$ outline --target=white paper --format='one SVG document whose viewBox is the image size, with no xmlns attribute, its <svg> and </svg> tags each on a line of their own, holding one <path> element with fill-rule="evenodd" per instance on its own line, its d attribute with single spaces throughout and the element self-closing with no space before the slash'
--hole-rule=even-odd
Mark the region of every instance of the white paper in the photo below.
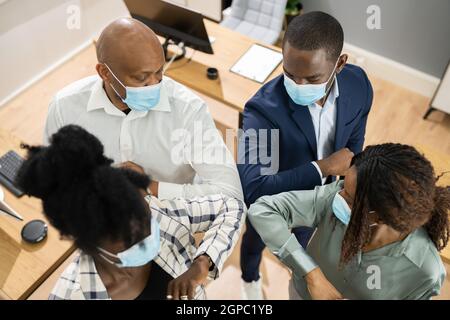
<svg viewBox="0 0 450 320">
<path fill-rule="evenodd" d="M 231 69 L 231 71 L 258 82 L 263 83 L 277 67 L 279 65 L 283 58 L 281 53 L 271 49 L 266 48 L 262 46 L 254 44 L 239 60 Z"/>
<path fill-rule="evenodd" d="M 20 215 L 15 211 L 7 204 L 4 201 L 4 193 L 1 187 L 0 188 L 0 210 L 5 211 L 7 213 L 21 220 L 23 220 L 22 216 Z M 0 214 L 2 214 L 1 211 L 0 212 Z"/>
</svg>

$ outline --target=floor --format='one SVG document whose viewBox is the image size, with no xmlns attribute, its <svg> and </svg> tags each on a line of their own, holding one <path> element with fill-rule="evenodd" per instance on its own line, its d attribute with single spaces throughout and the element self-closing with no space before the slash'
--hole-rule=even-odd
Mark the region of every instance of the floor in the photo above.
<svg viewBox="0 0 450 320">
<path fill-rule="evenodd" d="M 397 142 L 411 144 L 418 144 L 433 148 L 450 156 L 450 116 L 439 112 L 434 112 L 426 122 L 421 118 L 427 109 L 430 100 L 393 84 L 380 79 L 374 78 L 369 75 L 375 92 L 373 108 L 368 121 L 366 139 L 367 145 L 385 142 Z M 28 143 L 39 144 L 42 139 L 42 132 L 47 110 L 48 103 L 55 92 L 71 82 L 95 73 L 94 64 L 95 56 L 92 46 L 78 55 L 33 86 L 0 110 L 0 128 L 11 132 Z M 220 278 L 207 286 L 209 299 L 240 299 L 239 243 L 231 256 L 228 260 Z M 266 299 L 288 299 L 287 287 L 290 276 L 288 271 L 269 253 L 265 251 L 261 269 L 263 277 L 263 286 Z M 237 122 L 237 113 L 228 109 L 206 97 L 201 96 L 206 100 L 215 119 L 220 119 L 219 128 L 223 129 L 227 127 L 236 128 Z M 30 299 L 45 299 L 61 271 L 67 263 L 64 263 Z M 450 277 L 448 277 L 439 299 L 450 299 Z M 450 273 L 450 265 L 446 264 L 447 272 Z"/>
</svg>

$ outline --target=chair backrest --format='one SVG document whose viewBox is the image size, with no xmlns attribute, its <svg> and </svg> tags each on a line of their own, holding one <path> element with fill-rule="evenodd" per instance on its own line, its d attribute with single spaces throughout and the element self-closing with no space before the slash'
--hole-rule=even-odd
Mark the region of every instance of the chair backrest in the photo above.
<svg viewBox="0 0 450 320">
<path fill-rule="evenodd" d="M 281 31 L 284 19 L 287 0 L 233 0 L 231 14 L 232 17 L 257 25 L 268 28 L 275 31 Z"/>
</svg>

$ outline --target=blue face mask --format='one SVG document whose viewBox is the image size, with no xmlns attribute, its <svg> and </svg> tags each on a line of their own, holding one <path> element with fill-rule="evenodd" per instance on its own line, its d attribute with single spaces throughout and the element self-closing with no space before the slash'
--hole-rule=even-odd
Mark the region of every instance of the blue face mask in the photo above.
<svg viewBox="0 0 450 320">
<path fill-rule="evenodd" d="M 130 267 L 137 267 L 145 265 L 154 259 L 158 255 L 160 248 L 160 229 L 159 224 L 156 219 L 152 218 L 151 223 L 151 234 L 145 239 L 126 250 L 117 254 L 113 254 L 101 248 L 98 248 L 102 257 L 108 262 L 117 266 L 121 268 Z M 111 261 L 107 256 L 120 260 L 119 263 Z"/>
<path fill-rule="evenodd" d="M 115 75 L 107 65 L 105 65 L 114 77 L 126 91 L 126 97 L 124 100 L 117 91 L 111 84 L 111 87 L 120 99 L 132 110 L 145 112 L 149 111 L 157 105 L 160 99 L 161 82 L 157 84 L 149 86 L 141 87 L 128 87 L 123 84 Z"/>
<path fill-rule="evenodd" d="M 339 192 L 335 195 L 332 205 L 332 209 L 334 214 L 344 225 L 348 226 L 351 216 L 351 209 L 344 198 L 341 196 Z"/>
<path fill-rule="evenodd" d="M 319 84 L 310 84 L 300 85 L 290 78 L 284 73 L 284 85 L 289 96 L 297 105 L 308 106 L 313 104 L 324 97 L 327 92 L 327 84 L 331 81 L 335 71 L 337 67 L 337 62 L 331 74 L 329 79 L 325 83 Z"/>
</svg>

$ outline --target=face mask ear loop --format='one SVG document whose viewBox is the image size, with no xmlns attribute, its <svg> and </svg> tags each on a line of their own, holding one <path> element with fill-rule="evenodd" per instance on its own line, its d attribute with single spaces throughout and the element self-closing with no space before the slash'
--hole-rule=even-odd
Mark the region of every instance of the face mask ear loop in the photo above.
<svg viewBox="0 0 450 320">
<path fill-rule="evenodd" d="M 379 225 L 379 223 L 373 223 L 369 225 L 369 228 L 372 228 Z M 371 213 L 372 214 L 377 212 L 375 211 L 369 211 L 369 213 Z"/>
<path fill-rule="evenodd" d="M 101 253 L 99 253 L 99 256 L 103 258 L 103 260 L 104 260 L 110 264 L 113 265 L 117 264 L 116 263 L 112 261 L 103 254 Z"/>
<path fill-rule="evenodd" d="M 97 248 L 99 251 L 99 256 L 100 256 L 106 261 L 111 264 L 116 265 L 116 263 L 110 260 L 107 256 L 113 257 L 119 260 L 121 259 L 116 255 L 112 254 L 109 252 L 99 247 Z"/>
<path fill-rule="evenodd" d="M 116 76 L 112 71 L 109 66 L 105 63 L 104 64 L 112 75 L 113 75 L 114 78 L 124 89 L 126 93 L 126 87 Z M 126 98 L 122 98 L 121 96 L 111 83 L 110 84 L 110 85 L 113 90 L 119 98 L 123 101 Z"/>
<path fill-rule="evenodd" d="M 328 83 L 333 77 L 333 74 L 334 76 L 337 69 L 337 66 L 339 62 L 339 60 L 341 56 L 341 54 L 338 58 L 338 59 L 332 72 L 329 79 L 327 81 L 327 85 Z M 326 96 L 328 95 L 332 88 L 335 80 L 334 78 L 332 83 L 328 89 L 325 95 Z"/>
</svg>

